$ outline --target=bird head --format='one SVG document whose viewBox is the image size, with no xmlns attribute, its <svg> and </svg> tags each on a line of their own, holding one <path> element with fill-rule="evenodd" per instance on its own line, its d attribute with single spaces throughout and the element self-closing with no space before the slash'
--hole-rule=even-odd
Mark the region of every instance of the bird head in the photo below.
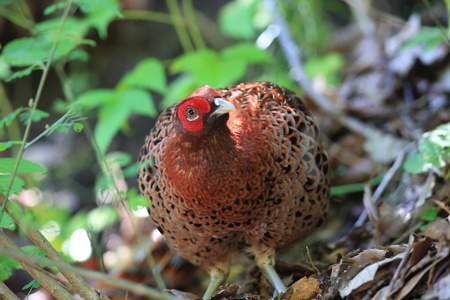
<svg viewBox="0 0 450 300">
<path fill-rule="evenodd" d="M 182 128 L 190 132 L 199 132 L 199 131 L 218 128 L 227 122 L 230 112 L 235 112 L 236 110 L 235 106 L 230 102 L 226 100 L 214 89 L 206 85 L 204 85 L 190 94 L 179 103 L 176 108 L 177 116 L 181 123 Z"/>
</svg>

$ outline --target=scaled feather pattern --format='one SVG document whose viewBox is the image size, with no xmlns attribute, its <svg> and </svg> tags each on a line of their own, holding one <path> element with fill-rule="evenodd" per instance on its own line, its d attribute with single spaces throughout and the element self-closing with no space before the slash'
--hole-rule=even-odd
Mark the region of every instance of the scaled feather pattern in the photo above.
<svg viewBox="0 0 450 300">
<path fill-rule="evenodd" d="M 273 264 L 275 251 L 302 239 L 320 227 L 326 216 L 329 199 L 329 167 L 326 153 L 319 144 L 319 132 L 317 124 L 303 103 L 293 92 L 269 82 L 257 82 L 240 84 L 216 90 L 207 86 L 201 87 L 176 104 L 168 108 L 161 114 L 140 153 L 139 185 L 141 193 L 150 200 L 150 216 L 172 249 L 183 257 L 195 264 L 201 265 L 211 272 L 219 270 L 226 276 L 229 263 L 238 255 L 252 254 L 259 266 L 268 261 Z"/>
</svg>

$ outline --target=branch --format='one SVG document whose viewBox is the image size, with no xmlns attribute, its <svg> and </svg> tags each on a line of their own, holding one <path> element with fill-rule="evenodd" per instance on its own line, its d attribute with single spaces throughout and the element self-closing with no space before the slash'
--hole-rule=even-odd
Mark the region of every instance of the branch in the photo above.
<svg viewBox="0 0 450 300">
<path fill-rule="evenodd" d="M 65 300 L 73 300 L 73 297 L 56 281 L 50 277 L 38 266 L 21 257 L 22 258 L 16 258 L 16 261 L 34 278 L 52 295 L 58 299 Z M 0 231 L 0 244 L 3 248 L 11 250 L 15 253 L 17 253 L 20 255 L 27 255 L 2 231 Z"/>
<path fill-rule="evenodd" d="M 94 279 L 123 290 L 128 291 L 145 296 L 152 299 L 156 298 L 168 300 L 177 300 L 177 298 L 171 295 L 166 292 L 162 292 L 154 288 L 151 288 L 146 285 L 112 277 L 106 274 L 83 268 L 70 266 L 70 270 L 88 278 Z M 26 253 L 0 248 L 0 253 L 16 259 L 26 260 L 28 263 L 39 264 L 49 267 L 53 267 L 62 270 L 66 269 L 69 270 L 66 265 L 44 259 L 39 257 L 27 255 Z"/>
<path fill-rule="evenodd" d="M 6 203 L 5 210 L 17 224 L 26 234 L 40 250 L 46 251 L 48 258 L 66 267 L 60 270 L 61 272 L 74 287 L 80 295 L 89 300 L 95 300 L 100 299 L 98 295 L 83 279 L 80 275 L 74 272 L 72 268 L 39 231 L 9 202 L 5 200 L 3 195 L 0 193 L 0 204 Z"/>
<path fill-rule="evenodd" d="M 296 81 L 308 96 L 324 111 L 345 126 L 353 131 L 365 136 L 368 134 L 367 125 L 356 119 L 344 115 L 341 109 L 337 106 L 327 97 L 315 91 L 305 72 L 303 64 L 300 58 L 301 54 L 300 50 L 291 38 L 290 32 L 287 24 L 278 11 L 275 0 L 264 0 L 268 11 L 270 11 L 273 17 L 274 23 L 280 30 L 279 41 L 288 63 L 291 69 L 290 74 L 294 81 Z"/>
<path fill-rule="evenodd" d="M 19 300 L 19 298 L 5 285 L 3 281 L 0 281 L 0 299 L 9 300 Z"/>
</svg>

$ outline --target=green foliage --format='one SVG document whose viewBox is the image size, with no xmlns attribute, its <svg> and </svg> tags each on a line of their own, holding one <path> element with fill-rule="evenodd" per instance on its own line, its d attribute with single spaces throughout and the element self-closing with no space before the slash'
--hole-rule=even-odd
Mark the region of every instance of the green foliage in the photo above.
<svg viewBox="0 0 450 300">
<path fill-rule="evenodd" d="M 12 274 L 13 269 L 22 269 L 22 268 L 15 260 L 11 258 L 6 256 L 0 255 L 0 280 L 4 281 L 5 280 L 9 278 Z M 37 257 L 44 258 L 46 254 L 46 252 L 45 251 L 41 251 L 38 247 L 33 245 L 34 246 L 27 246 L 21 247 L 22 251 L 23 251 L 27 254 L 34 256 L 39 256 Z"/>
<path fill-rule="evenodd" d="M 425 222 L 420 228 L 421 231 L 423 231 L 434 221 L 438 219 L 440 219 L 440 217 L 438 217 L 438 211 L 436 207 L 434 206 L 430 206 L 426 208 L 424 212 L 420 214 L 420 218 Z"/>
<path fill-rule="evenodd" d="M 338 73 L 345 65 L 345 61 L 341 54 L 332 52 L 331 52 L 323 56 L 319 56 L 308 59 L 305 63 L 305 70 L 308 76 L 312 78 L 319 76 L 323 76 L 328 84 L 332 86 L 337 86 L 339 82 L 339 78 Z"/>
<path fill-rule="evenodd" d="M 408 159 L 405 163 L 404 167 L 407 172 L 415 174 L 425 172 L 429 170 L 433 167 L 437 168 L 438 170 L 442 170 L 449 164 L 450 158 L 450 122 L 436 127 L 435 129 L 424 134 L 419 142 L 419 150 L 420 152 L 408 158 Z M 446 174 L 445 177 L 448 178 L 450 174 Z"/>
<path fill-rule="evenodd" d="M 125 124 L 131 114 L 137 114 L 152 117 L 156 117 L 157 113 L 151 94 L 146 89 L 161 93 L 166 90 L 166 76 L 162 64 L 159 60 L 151 58 L 142 61 L 130 72 L 123 77 L 117 85 L 115 89 L 101 89 L 91 90 L 79 96 L 77 100 L 81 103 L 84 110 L 88 111 L 95 108 L 99 108 L 98 115 L 98 121 L 94 131 L 95 138 L 99 146 L 100 151 L 104 154 L 114 137 Z"/>
<path fill-rule="evenodd" d="M 12 173 L 17 162 L 17 158 L 0 158 L 0 193 L 6 194 L 8 185 L 11 179 Z M 19 173 L 33 173 L 37 172 L 42 173 L 47 172 L 47 169 L 33 162 L 23 159 L 20 162 L 19 167 L 17 171 Z M 15 177 L 13 183 L 11 191 L 12 194 L 19 194 L 22 187 L 24 186 L 24 182 L 21 178 Z"/>
<path fill-rule="evenodd" d="M 132 211 L 136 211 L 149 206 L 149 200 L 145 197 L 141 195 L 140 194 L 136 188 L 131 188 L 127 193 L 128 204 L 130 208 Z"/>
<path fill-rule="evenodd" d="M 194 86 L 197 87 L 206 84 L 216 88 L 229 85 L 243 77 L 249 65 L 254 64 L 262 64 L 270 62 L 270 57 L 263 51 L 259 49 L 254 45 L 249 43 L 241 43 L 228 47 L 219 52 L 212 49 L 205 48 L 197 51 L 184 54 L 174 59 L 170 69 L 173 73 L 180 73 L 185 72 L 191 76 L 184 75 L 174 82 L 169 88 L 170 92 L 166 96 L 163 102 L 164 106 L 170 105 L 182 99 L 186 94 L 178 94 L 186 91 L 186 89 Z"/>
<path fill-rule="evenodd" d="M 12 274 L 13 269 L 19 268 L 19 264 L 13 259 L 9 257 L 1 255 L 0 256 L 0 280 L 3 281 L 9 278 Z"/>
<path fill-rule="evenodd" d="M 21 289 L 23 290 L 39 288 L 42 285 L 35 279 L 34 279 L 31 281 L 26 285 Z"/>
<path fill-rule="evenodd" d="M 429 27 L 423 26 L 419 28 L 419 32 L 403 44 L 403 48 L 408 48 L 420 45 L 424 45 L 424 50 L 425 52 L 433 49 L 447 41 L 449 37 L 445 35 L 439 27 Z"/>
<path fill-rule="evenodd" d="M 0 224 L 0 228 L 4 228 L 12 231 L 16 229 L 16 225 L 13 219 L 6 213 L 5 213 L 2 218 Z"/>
<path fill-rule="evenodd" d="M 23 159 L 21 159 L 17 173 L 29 173 L 40 172 L 42 173 L 47 172 L 47 169 L 31 161 Z M 0 158 L 0 173 L 3 174 L 11 174 L 17 162 L 17 159 L 15 158 Z"/>
<path fill-rule="evenodd" d="M 224 5 L 219 14 L 219 19 L 218 19 L 220 27 L 223 33 L 228 36 L 233 38 L 244 39 L 248 39 L 253 38 L 256 34 L 254 23 L 254 18 L 257 10 L 257 6 L 261 2 L 253 0 L 248 1 L 246 0 L 235 0 Z"/>
</svg>

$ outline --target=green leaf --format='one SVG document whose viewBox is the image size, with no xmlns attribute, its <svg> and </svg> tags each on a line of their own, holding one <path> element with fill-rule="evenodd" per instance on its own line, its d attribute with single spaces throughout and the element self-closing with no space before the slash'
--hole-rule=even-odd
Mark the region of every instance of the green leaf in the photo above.
<svg viewBox="0 0 450 300">
<path fill-rule="evenodd" d="M 433 47 L 437 46 L 446 40 L 445 36 L 438 27 L 430 27 L 422 26 L 417 34 L 415 35 L 401 46 L 405 49 L 423 44 L 427 45 L 426 49 L 429 50 L 434 49 L 429 47 L 430 43 Z"/>
<path fill-rule="evenodd" d="M 420 214 L 420 218 L 424 221 L 431 222 L 436 220 L 438 215 L 438 212 L 435 206 L 430 206 L 429 208 L 428 206 L 424 212 Z"/>
<path fill-rule="evenodd" d="M 35 70 L 41 70 L 45 67 L 44 66 L 42 63 L 38 63 L 30 66 L 26 68 L 15 72 L 9 76 L 6 80 L 8 82 L 18 78 L 21 78 L 29 75 Z"/>
<path fill-rule="evenodd" d="M 431 164 L 429 164 L 421 154 L 417 154 L 408 158 L 406 161 L 404 165 L 404 169 L 408 172 L 412 174 L 416 174 L 427 171 L 431 168 Z"/>
<path fill-rule="evenodd" d="M 236 0 L 230 2 L 223 6 L 219 13 L 219 25 L 222 31 L 225 35 L 233 38 L 244 39 L 249 39 L 255 36 L 256 32 L 254 26 L 253 21 L 256 11 L 256 6 L 258 3 L 258 1 Z"/>
<path fill-rule="evenodd" d="M 119 219 L 119 216 L 116 209 L 110 206 L 99 207 L 94 209 L 88 213 L 87 220 L 89 229 L 94 231 L 99 232 L 112 225 Z"/>
<path fill-rule="evenodd" d="M 108 0 L 107 3 L 108 4 L 115 9 L 114 10 L 106 9 L 98 5 L 83 5 L 82 10 L 86 15 L 86 20 L 92 27 L 96 28 L 101 39 L 107 39 L 107 29 L 110 23 L 118 16 L 122 17 L 120 13 L 120 2 L 116 0 Z M 119 16 L 117 12 L 120 14 Z"/>
<path fill-rule="evenodd" d="M 2 127 L 4 126 L 8 127 L 17 116 L 18 115 L 27 108 L 19 107 L 11 113 L 9 114 L 5 117 L 0 120 L 0 129 L 4 128 Z"/>
<path fill-rule="evenodd" d="M 0 143 L 0 152 L 5 150 L 13 146 L 14 145 L 14 141 L 6 141 L 8 142 Z"/>
<path fill-rule="evenodd" d="M 149 206 L 149 200 L 145 197 L 141 195 L 138 193 L 136 188 L 131 188 L 127 193 L 127 198 L 129 206 L 131 210 L 136 211 L 140 209 L 145 208 Z"/>
<path fill-rule="evenodd" d="M 3 216 L 0 223 L 0 227 L 3 228 L 11 230 L 15 230 L 17 226 L 16 225 L 14 221 L 9 215 L 9 214 L 5 212 L 3 215 Z"/>
<path fill-rule="evenodd" d="M 160 104 L 160 108 L 164 109 L 176 103 L 185 97 L 191 92 L 195 90 L 198 86 L 196 83 L 195 78 L 192 74 L 186 73 L 171 81 L 171 82 L 165 94 L 163 99 Z"/>
<path fill-rule="evenodd" d="M 128 106 L 129 111 L 142 115 L 153 117 L 157 117 L 157 112 L 150 94 L 147 91 L 138 89 L 131 89 L 127 90 L 121 94 L 120 99 L 121 102 Z"/>
<path fill-rule="evenodd" d="M 99 6 L 103 8 L 105 8 L 112 12 L 119 17 L 123 17 L 123 16 L 119 10 L 117 4 L 114 4 L 118 1 L 98 0 L 74 0 L 73 2 L 76 4 L 81 5 L 83 11 L 90 9 L 90 6 Z"/>
<path fill-rule="evenodd" d="M 83 109 L 88 110 L 95 108 L 99 106 L 103 106 L 117 101 L 117 95 L 115 90 L 107 89 L 94 89 L 96 90 L 91 90 L 84 93 L 78 97 L 77 101 L 80 102 Z"/>
<path fill-rule="evenodd" d="M 138 171 L 138 162 L 135 162 L 123 170 L 123 176 L 127 178 L 135 178 Z"/>
<path fill-rule="evenodd" d="M 266 52 L 258 48 L 252 43 L 240 43 L 226 48 L 221 52 L 223 59 L 227 61 L 240 60 L 248 64 L 251 63 L 266 63 L 270 61 L 270 58 Z"/>
<path fill-rule="evenodd" d="M 49 15 L 57 11 L 58 10 L 62 9 L 67 5 L 67 1 L 63 1 L 61 2 L 52 4 L 46 8 L 45 7 L 44 14 L 45 15 Z"/>
<path fill-rule="evenodd" d="M 37 37 L 29 37 L 16 39 L 8 43 L 4 48 L 1 56 L 3 60 L 12 66 L 27 66 L 41 64 L 47 60 L 50 54 L 53 43 L 53 41 L 48 38 L 43 36 Z M 62 57 L 67 55 L 71 51 L 76 48 L 77 44 L 73 41 L 69 40 L 60 40 L 58 43 L 54 56 L 54 60 L 57 60 Z"/>
<path fill-rule="evenodd" d="M 78 44 L 86 35 L 89 29 L 89 26 L 86 21 L 73 17 L 68 17 L 61 31 L 60 40 L 70 40 Z M 34 35 L 38 36 L 42 36 L 47 38 L 53 42 L 56 38 L 60 28 L 61 24 L 61 18 L 54 18 L 38 23 L 32 31 Z"/>
<path fill-rule="evenodd" d="M 20 178 L 16 176 L 14 179 L 10 194 L 14 194 L 19 195 L 23 186 L 24 186 L 24 181 Z M 11 175 L 6 175 L 0 174 L 0 193 L 5 194 L 6 194 L 7 190 L 7 186 L 8 186 L 11 179 Z"/>
<path fill-rule="evenodd" d="M 189 52 L 178 57 L 174 59 L 173 63 L 170 67 L 171 71 L 176 73 L 183 72 L 191 72 L 195 76 L 197 80 L 201 81 L 205 80 L 205 84 L 210 84 L 211 86 L 211 81 L 216 79 L 219 74 L 217 74 L 220 62 L 220 58 L 217 52 L 211 49 L 201 49 L 194 52 Z"/>
<path fill-rule="evenodd" d="M 99 146 L 100 153 L 105 153 L 111 142 L 113 138 L 119 130 L 122 125 L 122 123 L 126 121 L 129 115 L 129 108 L 127 104 L 121 101 L 117 101 L 116 103 L 102 107 L 99 112 L 99 120 L 94 130 L 94 135 Z"/>
<path fill-rule="evenodd" d="M 35 109 L 33 114 L 31 117 L 31 110 L 27 110 L 21 114 L 20 113 L 19 118 L 26 126 L 30 120 L 30 116 L 33 122 L 39 122 L 41 119 L 49 117 L 49 113 L 42 111 L 38 109 Z"/>
<path fill-rule="evenodd" d="M 21 159 L 19 167 L 17 172 L 20 173 L 31 173 L 38 172 L 42 173 L 47 172 L 47 169 L 31 161 L 23 159 Z M 9 174 L 13 172 L 17 159 L 15 158 L 0 158 L 0 174 Z"/>
<path fill-rule="evenodd" d="M 12 274 L 12 269 L 17 268 L 19 268 L 19 265 L 13 258 L 0 255 L 0 280 L 3 281 L 4 281 L 9 278 Z"/>
<path fill-rule="evenodd" d="M 33 245 L 22 246 L 21 248 L 25 253 L 31 256 L 36 256 L 42 258 L 44 258 L 46 255 L 47 254 L 46 251 L 42 250 L 40 250 L 37 246 Z"/>
<path fill-rule="evenodd" d="M 305 66 L 305 70 L 309 78 L 313 78 L 319 75 L 323 76 L 326 80 L 327 83 L 332 85 L 337 86 L 339 82 L 339 78 L 338 73 L 345 65 L 345 61 L 341 54 L 332 52 L 322 56 L 314 57 L 306 61 Z"/>
<path fill-rule="evenodd" d="M 117 165 L 121 167 L 123 167 L 131 163 L 133 159 L 131 155 L 129 153 L 121 152 L 111 152 L 113 153 L 108 153 L 108 154 L 105 159 L 106 159 L 106 163 L 109 165 Z"/>
<path fill-rule="evenodd" d="M 166 93 L 167 87 L 167 83 L 166 76 L 163 64 L 157 59 L 153 58 L 142 60 L 132 71 L 125 75 L 118 85 L 119 90 L 125 86 L 149 89 L 162 94 Z"/>
<path fill-rule="evenodd" d="M 82 123 L 74 123 L 73 126 L 73 130 L 77 132 L 81 132 L 83 130 L 84 126 Z"/>
<path fill-rule="evenodd" d="M 22 288 L 22 290 L 26 290 L 32 288 L 38 288 L 42 285 L 35 279 L 34 279 L 31 281 L 26 285 Z"/>
<path fill-rule="evenodd" d="M 0 57 L 0 80 L 4 80 L 10 77 L 11 73 L 11 69 L 9 65 Z"/>
</svg>

